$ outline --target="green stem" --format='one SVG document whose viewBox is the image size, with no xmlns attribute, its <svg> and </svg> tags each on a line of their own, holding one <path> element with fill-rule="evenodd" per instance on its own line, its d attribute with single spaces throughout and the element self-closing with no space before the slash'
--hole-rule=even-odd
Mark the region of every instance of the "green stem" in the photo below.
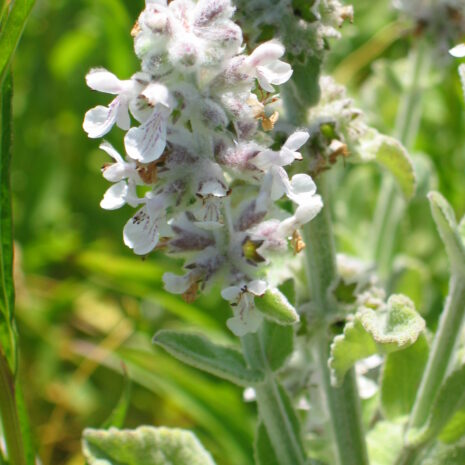
<svg viewBox="0 0 465 465">
<path fill-rule="evenodd" d="M 259 385 L 255 387 L 256 397 L 260 419 L 262 420 L 266 429 L 275 453 L 277 460 L 280 465 L 305 465 L 306 461 L 305 455 L 301 443 L 301 439 L 295 429 L 293 421 L 289 414 L 286 399 L 283 398 L 282 392 L 269 365 L 265 352 L 263 343 L 260 332 L 253 334 L 249 334 L 242 339 L 242 344 L 245 356 L 251 366 L 260 368 L 266 372 L 265 381 Z"/>
<path fill-rule="evenodd" d="M 329 289 L 334 283 L 337 277 L 335 244 L 332 227 L 331 217 L 331 213 L 328 201 L 328 195 L 325 176 L 321 174 L 318 183 L 318 192 L 324 200 L 324 207 L 316 217 L 304 227 L 303 233 L 306 245 L 305 256 L 307 263 L 307 276 L 311 293 L 311 299 L 314 305 L 319 311 L 323 315 L 336 310 L 332 305 L 328 305 L 329 297 Z"/>
<path fill-rule="evenodd" d="M 323 326 L 319 331 L 315 346 L 316 356 L 322 379 L 322 388 L 327 406 L 336 449 L 337 465 L 368 465 L 369 463 L 361 416 L 359 399 L 354 371 L 350 371 L 346 376 L 342 387 L 336 388 L 331 385 L 328 363 L 329 351 L 328 325 L 330 320 L 327 315 L 338 311 L 329 295 L 330 290 L 337 277 L 334 240 L 331 221 L 328 197 L 325 182 L 325 176 L 321 176 L 318 181 L 318 190 L 324 199 L 324 207 L 318 216 L 304 227 L 304 236 L 306 244 L 307 273 L 313 306 L 318 313 L 321 321 L 325 322 Z"/>
<path fill-rule="evenodd" d="M 395 465 L 414 465 L 416 462 L 419 456 L 419 449 L 416 447 L 411 447 L 407 446 L 402 449 L 401 453 L 397 459 L 395 463 Z"/>
<path fill-rule="evenodd" d="M 389 176 L 384 176 L 375 212 L 373 227 L 374 232 L 373 257 L 377 265 L 380 276 L 386 281 L 389 277 L 398 229 L 405 205 L 395 181 Z M 426 46 L 423 42 L 412 53 L 412 76 L 410 85 L 405 91 L 400 103 L 396 122 L 395 135 L 406 148 L 410 148 L 417 132 L 421 115 L 422 91 L 421 78 L 427 71 L 429 64 Z"/>
<path fill-rule="evenodd" d="M 14 378 L 7 362 L 0 349 L 0 412 L 2 421 L 4 438 L 5 440 L 9 463 L 9 465 L 26 465 L 26 458 L 24 452 L 23 441 L 21 429 L 17 411 L 15 393 Z"/>
<path fill-rule="evenodd" d="M 318 364 L 322 378 L 322 387 L 324 391 L 327 407 L 331 420 L 332 432 L 336 446 L 336 451 L 337 463 L 340 465 L 363 465 L 369 463 L 361 417 L 360 405 L 358 395 L 355 373 L 353 369 L 346 374 L 343 384 L 340 388 L 331 387 L 330 374 L 328 367 L 329 349 L 329 340 L 323 335 L 317 341 L 316 349 L 318 360 Z"/>
<path fill-rule="evenodd" d="M 409 423 L 409 428 L 421 428 L 425 423 L 428 417 L 431 406 L 442 384 L 447 373 L 462 326 L 463 319 L 465 311 L 465 278 L 459 274 L 451 278 L 449 295 L 443 312 L 440 319 L 438 329 L 436 333 L 427 364 L 413 408 Z"/>
</svg>

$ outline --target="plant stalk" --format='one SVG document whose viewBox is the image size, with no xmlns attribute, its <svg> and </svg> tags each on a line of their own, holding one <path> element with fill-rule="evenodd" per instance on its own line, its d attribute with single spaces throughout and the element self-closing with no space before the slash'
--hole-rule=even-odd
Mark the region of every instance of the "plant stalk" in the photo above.
<svg viewBox="0 0 465 465">
<path fill-rule="evenodd" d="M 8 456 L 9 465 L 25 465 L 27 464 L 24 452 L 23 439 L 17 409 L 16 402 L 14 378 L 7 361 L 4 356 L 0 346 L 0 411 L 3 428 L 3 432 Z"/>
<path fill-rule="evenodd" d="M 431 406 L 435 399 L 447 373 L 462 326 L 465 309 L 465 278 L 460 275 L 453 275 L 451 279 L 449 295 L 446 302 L 445 308 L 441 316 L 430 354 L 413 408 L 409 423 L 409 428 L 421 428 L 425 423 L 428 417 Z"/>
<path fill-rule="evenodd" d="M 338 465 L 368 465 L 369 463 L 361 416 L 360 405 L 354 370 L 350 370 L 340 388 L 336 388 L 331 385 L 328 362 L 329 356 L 329 346 L 328 327 L 330 320 L 329 315 L 338 310 L 329 295 L 332 286 L 337 278 L 335 249 L 328 197 L 325 182 L 325 174 L 318 178 L 318 190 L 324 201 L 324 206 L 319 215 L 304 227 L 304 238 L 306 245 L 307 274 L 314 311 L 318 312 L 319 318 L 324 324 L 319 330 L 315 343 L 316 356 L 321 374 L 322 386 L 331 424 L 331 428 L 334 440 Z"/>
<path fill-rule="evenodd" d="M 286 401 L 283 397 L 282 393 L 267 360 L 260 332 L 252 334 L 249 334 L 242 338 L 242 344 L 245 356 L 247 360 L 252 367 L 259 368 L 265 371 L 265 378 L 264 382 L 255 387 L 259 416 L 266 429 L 275 453 L 277 460 L 280 465 L 305 465 L 306 461 L 305 454 L 301 445 L 301 439 L 296 432 L 286 406 Z"/>
</svg>

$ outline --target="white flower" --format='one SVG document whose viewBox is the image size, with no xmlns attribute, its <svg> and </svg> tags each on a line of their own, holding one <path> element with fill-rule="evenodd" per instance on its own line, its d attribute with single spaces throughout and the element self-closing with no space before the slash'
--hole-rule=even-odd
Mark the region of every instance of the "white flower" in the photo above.
<svg viewBox="0 0 465 465">
<path fill-rule="evenodd" d="M 111 182 L 116 183 L 106 191 L 100 205 L 103 209 L 112 210 L 120 208 L 127 203 L 132 206 L 136 206 L 139 202 L 135 190 L 135 186 L 142 183 L 137 171 L 135 162 L 128 162 L 124 161 L 120 154 L 116 151 L 112 145 L 105 141 L 99 146 L 115 160 L 115 163 L 103 167 L 102 171 L 104 178 Z M 126 183 L 125 179 L 129 180 Z"/>
<path fill-rule="evenodd" d="M 465 44 L 463 43 L 456 46 L 449 50 L 449 52 L 452 56 L 457 58 L 461 58 L 465 57 Z"/>
<path fill-rule="evenodd" d="M 125 205 L 128 194 L 128 184 L 124 180 L 117 183 L 112 186 L 106 191 L 102 200 L 100 203 L 101 208 L 108 210 L 113 210 L 118 209 Z"/>
<path fill-rule="evenodd" d="M 137 173 L 136 163 L 132 161 L 126 162 L 110 143 L 104 141 L 99 147 L 112 157 L 116 162 L 111 164 L 103 166 L 102 171 L 103 177 L 110 182 L 118 182 L 124 179 L 130 179 L 136 183 L 140 183 L 140 178 Z"/>
<path fill-rule="evenodd" d="M 280 177 L 281 181 L 284 181 L 284 194 L 297 205 L 294 215 L 281 222 L 279 229 L 280 234 L 284 237 L 290 236 L 296 230 L 314 218 L 320 211 L 323 206 L 322 198 L 316 194 L 316 186 L 311 177 L 305 174 L 296 174 L 291 180 Z"/>
<path fill-rule="evenodd" d="M 285 48 L 274 40 L 257 47 L 248 57 L 242 44 L 242 30 L 230 19 L 235 9 L 230 0 L 146 0 L 146 7 L 132 31 L 136 53 L 141 60 L 142 71 L 122 82 L 106 70 L 92 70 L 86 78 L 90 88 L 117 95 L 108 107 L 97 107 L 87 113 L 83 126 L 91 138 L 102 136 L 115 124 L 127 131 L 124 140 L 126 157 L 121 156 L 110 144 L 104 142 L 101 147 L 114 161 L 103 168 L 103 177 L 114 184 L 105 192 L 101 206 L 112 210 L 128 204 L 139 209 L 123 228 L 124 243 L 139 255 L 145 255 L 157 248 L 184 259 L 185 275 L 165 274 L 163 280 L 168 291 L 182 296 L 189 303 L 215 279 L 229 278 L 221 295 L 231 303 L 234 315 L 226 323 L 238 337 L 257 330 L 264 318 L 255 305 L 255 297 L 264 295 L 270 281 L 256 279 L 265 273 L 264 267 L 267 263 L 261 255 L 262 248 L 282 255 L 289 247 L 289 236 L 321 210 L 321 198 L 315 194 L 315 185 L 308 175 L 296 175 L 291 180 L 283 167 L 303 158 L 298 150 L 308 141 L 309 133 L 299 130 L 291 134 L 279 150 L 269 150 L 273 137 L 259 137 L 259 119 L 271 129 L 278 116 L 266 117 L 265 105 L 278 100 L 274 87 L 287 81 L 293 73 L 290 65 L 280 60 Z M 297 205 L 293 216 L 272 203 L 285 195 Z M 273 95 L 253 99 L 255 84 Z M 136 119 L 138 126 L 130 128 L 130 114 Z"/>
<path fill-rule="evenodd" d="M 138 255 L 146 255 L 154 249 L 158 242 L 160 235 L 160 223 L 165 215 L 166 201 L 166 195 L 159 195 L 157 196 L 149 196 L 142 200 L 145 204 L 125 225 L 123 232 L 124 243 Z"/>
<path fill-rule="evenodd" d="M 275 90 L 272 85 L 281 85 L 289 80 L 293 71 L 289 64 L 278 59 L 283 56 L 285 51 L 284 47 L 279 43 L 275 41 L 269 41 L 258 46 L 246 60 L 245 65 L 250 74 L 258 79 L 261 88 L 269 92 L 274 92 Z"/>
<path fill-rule="evenodd" d="M 83 127 L 90 138 L 98 138 L 103 136 L 109 132 L 115 123 L 123 130 L 129 129 L 130 125 L 130 119 L 128 111 L 129 100 L 135 95 L 139 86 L 134 79 L 122 81 L 118 79 L 115 75 L 104 69 L 94 69 L 89 72 L 86 77 L 87 85 L 94 90 L 106 93 L 117 95 L 107 108 L 100 105 L 88 111 L 85 116 Z"/>
<path fill-rule="evenodd" d="M 304 131 L 297 131 L 290 135 L 280 150 L 281 151 L 265 150 L 257 154 L 250 162 L 264 172 L 273 166 L 285 166 L 290 164 L 295 160 L 301 160 L 302 156 L 298 151 L 307 141 L 309 137 L 308 133 Z"/>
<path fill-rule="evenodd" d="M 131 128 L 127 133 L 124 140 L 126 151 L 131 158 L 142 163 L 149 163 L 160 158 L 164 151 L 166 146 L 167 119 L 170 112 L 163 105 L 157 104 L 150 118 L 140 126 L 135 128 Z"/>
<path fill-rule="evenodd" d="M 255 308 L 254 301 L 255 296 L 262 296 L 265 292 L 267 288 L 267 283 L 262 280 L 255 280 L 240 286 L 233 286 L 223 289 L 221 293 L 222 297 L 230 302 L 230 305 L 233 307 L 234 317 L 227 320 L 227 326 L 236 336 L 241 337 L 248 333 L 256 332 L 260 326 L 263 319 L 261 313 Z"/>
<path fill-rule="evenodd" d="M 175 294 L 184 294 L 189 288 L 192 284 L 192 280 L 189 273 L 182 275 L 177 275 L 173 273 L 167 272 L 162 277 L 164 284 L 164 288 L 169 292 Z"/>
</svg>

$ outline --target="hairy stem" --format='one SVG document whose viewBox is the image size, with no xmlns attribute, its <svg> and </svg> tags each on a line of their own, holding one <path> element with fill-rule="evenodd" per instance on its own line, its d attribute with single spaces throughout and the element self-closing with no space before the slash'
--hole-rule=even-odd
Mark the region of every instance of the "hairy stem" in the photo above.
<svg viewBox="0 0 465 465">
<path fill-rule="evenodd" d="M 301 443 L 301 439 L 295 429 L 293 419 L 290 417 L 286 401 L 270 367 L 266 356 L 260 332 L 252 334 L 249 334 L 242 339 L 242 344 L 245 356 L 251 366 L 264 370 L 266 375 L 263 383 L 255 387 L 259 416 L 265 427 L 272 444 L 277 460 L 280 465 L 305 465 L 306 461 L 305 455 Z"/>
<path fill-rule="evenodd" d="M 318 189 L 324 200 L 324 207 L 322 212 L 304 228 L 304 236 L 306 244 L 307 273 L 313 306 L 324 323 L 316 339 L 315 350 L 322 381 L 322 387 L 329 415 L 335 446 L 338 465 L 368 465 L 369 461 L 361 417 L 360 404 L 354 371 L 350 371 L 346 376 L 342 387 L 336 388 L 331 385 L 328 362 L 330 341 L 328 335 L 329 314 L 337 310 L 329 295 L 330 290 L 337 277 L 334 240 L 332 231 L 328 195 L 325 188 L 325 180 L 323 176 L 318 181 Z"/>
<path fill-rule="evenodd" d="M 373 226 L 374 233 L 373 256 L 380 275 L 386 282 L 390 274 L 398 227 L 405 207 L 405 203 L 395 182 L 390 176 L 385 176 L 382 183 L 375 212 Z M 410 148 L 417 132 L 421 115 L 422 91 L 421 78 L 427 71 L 429 64 L 425 43 L 420 43 L 412 53 L 412 70 L 410 86 L 405 90 L 400 103 L 396 122 L 395 135 L 406 148 Z"/>
<path fill-rule="evenodd" d="M 22 434 L 16 404 L 14 377 L 4 356 L 0 346 L 0 412 L 2 421 L 4 438 L 8 456 L 9 465 L 26 465 L 26 459 L 24 451 Z"/>
<path fill-rule="evenodd" d="M 395 463 L 395 465 L 415 465 L 417 460 L 419 456 L 419 451 L 418 447 L 410 447 L 408 446 L 403 448 L 401 453 L 397 459 Z"/>
<path fill-rule="evenodd" d="M 447 373 L 462 326 L 463 319 L 465 311 L 465 278 L 460 275 L 451 278 L 449 295 L 443 312 L 440 319 L 438 329 L 436 333 L 427 364 L 413 408 L 409 423 L 409 428 L 419 428 L 424 425 L 428 417 L 431 406 L 442 384 Z"/>
</svg>

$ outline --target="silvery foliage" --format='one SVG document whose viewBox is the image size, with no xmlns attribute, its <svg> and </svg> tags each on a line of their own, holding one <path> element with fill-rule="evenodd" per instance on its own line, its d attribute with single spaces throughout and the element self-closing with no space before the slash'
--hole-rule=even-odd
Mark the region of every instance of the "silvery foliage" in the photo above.
<svg viewBox="0 0 465 465">
<path fill-rule="evenodd" d="M 259 42 L 263 31 L 271 28 L 274 35 L 280 37 L 286 47 L 287 52 L 301 60 L 305 60 L 313 56 L 321 58 L 326 48 L 326 40 L 330 38 L 340 38 L 340 28 L 344 21 L 353 19 L 353 7 L 349 5 L 344 5 L 338 0 L 317 0 L 312 2 L 306 1 L 284 0 L 274 1 L 271 8 L 269 0 L 240 0 L 236 2 L 240 15 L 240 21 L 246 29 L 248 40 L 254 43 Z"/>
<path fill-rule="evenodd" d="M 274 139 L 260 130 L 259 120 L 266 131 L 271 131 L 278 115 L 272 106 L 279 98 L 274 87 L 286 82 L 292 75 L 291 66 L 280 59 L 286 50 L 276 39 L 260 44 L 249 54 L 245 52 L 241 28 L 230 19 L 235 11 L 229 0 L 148 0 L 132 32 L 135 42 L 135 51 L 141 62 L 141 70 L 128 80 L 121 80 L 105 69 L 92 69 L 85 79 L 92 89 L 116 96 L 108 106 L 97 106 L 86 113 L 83 127 L 91 138 L 102 138 L 115 124 L 126 132 L 124 143 L 127 156 L 123 157 L 106 141 L 100 146 L 114 161 L 103 168 L 103 176 L 114 184 L 105 192 L 101 207 L 112 211 L 126 204 L 139 209 L 123 228 L 124 243 L 140 256 L 157 249 L 185 258 L 185 275 L 164 274 L 165 289 L 191 301 L 217 277 L 225 284 L 222 294 L 235 310 L 227 325 L 237 336 L 257 330 L 262 318 L 254 305 L 254 299 L 270 288 L 266 266 L 272 256 L 289 251 L 289 238 L 298 237 L 297 230 L 315 216 L 323 205 L 310 176 L 298 173 L 289 179 L 285 167 L 302 158 L 299 150 L 310 138 L 306 131 L 292 131 L 281 148 L 271 147 Z M 286 198 L 294 204 L 294 213 L 288 213 L 276 204 Z M 134 127 L 130 114 L 139 124 Z"/>
</svg>

